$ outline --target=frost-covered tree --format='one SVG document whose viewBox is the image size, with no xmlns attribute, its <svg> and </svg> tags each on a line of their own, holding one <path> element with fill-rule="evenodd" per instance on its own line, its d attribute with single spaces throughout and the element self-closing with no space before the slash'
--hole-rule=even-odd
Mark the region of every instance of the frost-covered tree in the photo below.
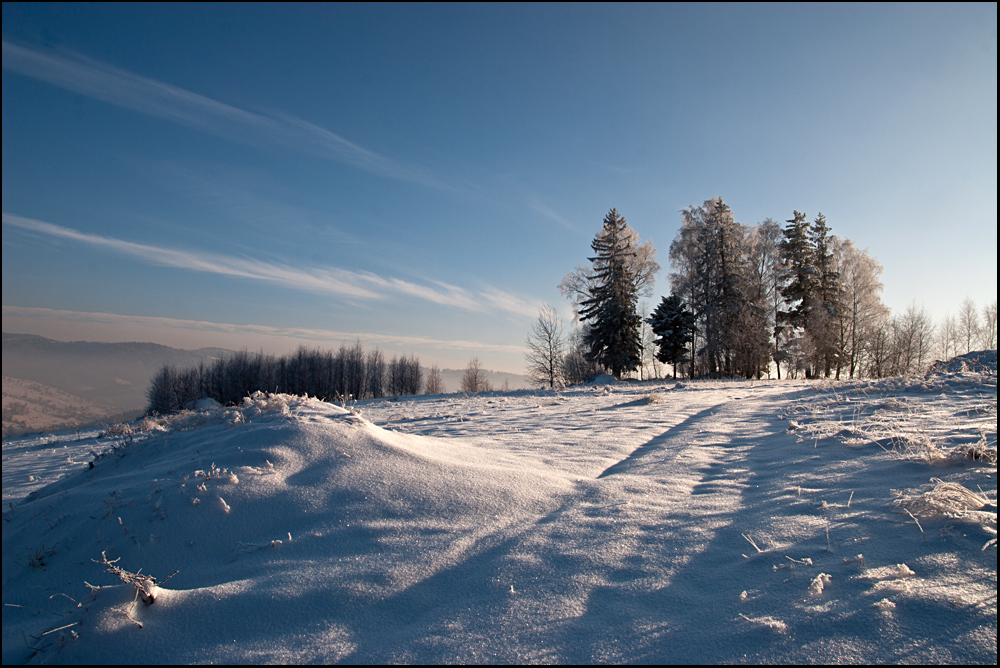
<svg viewBox="0 0 1000 668">
<path fill-rule="evenodd" d="M 943 317 L 938 328 L 938 347 L 943 359 L 947 360 L 956 355 L 958 347 L 957 326 L 957 322 L 954 316 L 950 314 Z"/>
<path fill-rule="evenodd" d="M 540 309 L 538 319 L 526 339 L 527 352 L 526 356 L 527 374 L 532 383 L 553 388 L 562 384 L 562 375 L 565 340 L 562 333 L 562 324 L 554 308 L 547 304 Z"/>
<path fill-rule="evenodd" d="M 572 331 L 568 337 L 566 352 L 563 357 L 563 363 L 562 376 L 565 383 L 571 385 L 587 382 L 599 374 L 605 372 L 588 355 L 589 351 L 586 345 L 585 329 L 588 325 L 584 324 Z"/>
<path fill-rule="evenodd" d="M 836 239 L 831 235 L 824 216 L 820 213 L 810 226 L 804 214 L 794 210 L 792 219 L 788 220 L 780 246 L 783 264 L 783 280 L 782 295 L 787 306 L 780 319 L 792 335 L 799 335 L 803 340 L 801 350 L 810 351 L 805 370 L 807 376 L 828 375 L 840 362 L 841 352 L 839 348 L 841 287 L 833 250 Z"/>
<path fill-rule="evenodd" d="M 657 349 L 656 357 L 661 363 L 670 364 L 673 368 L 674 379 L 677 377 L 677 365 L 684 359 L 688 344 L 692 341 L 695 328 L 695 321 L 694 314 L 689 311 L 683 301 L 676 294 L 661 298 L 661 302 L 651 315 L 647 321 L 651 326 L 653 333 L 658 336 L 655 342 Z"/>
<path fill-rule="evenodd" d="M 923 373 L 931 360 L 935 327 L 929 315 L 923 305 L 918 309 L 914 301 L 904 313 L 894 318 L 894 353 L 895 360 L 893 372 L 899 375 Z"/>
<path fill-rule="evenodd" d="M 641 362 L 640 317 L 636 310 L 639 293 L 639 277 L 635 272 L 636 249 L 633 237 L 628 231 L 625 219 L 613 208 L 604 218 L 601 231 L 590 244 L 596 255 L 589 259 L 594 269 L 588 288 L 589 297 L 581 302 L 580 319 L 591 326 L 585 332 L 591 358 L 611 371 L 616 378 L 621 378 L 622 374 L 635 369 Z"/>
<path fill-rule="evenodd" d="M 461 391 L 467 393 L 489 392 L 493 389 L 486 376 L 486 372 L 482 367 L 481 363 L 478 357 L 474 357 L 469 362 L 461 381 Z"/>
<path fill-rule="evenodd" d="M 809 226 L 805 214 L 794 210 L 792 219 L 786 221 L 786 226 L 783 232 L 784 239 L 780 243 L 783 265 L 781 294 L 790 308 L 782 312 L 782 320 L 795 330 L 805 330 L 809 312 L 816 289 L 817 280 L 813 249 L 809 239 Z"/>
<path fill-rule="evenodd" d="M 655 275 L 662 267 L 656 262 L 656 252 L 651 239 L 641 243 L 639 233 L 626 223 L 620 233 L 625 239 L 625 243 L 632 248 L 634 254 L 625 259 L 629 273 L 635 277 L 635 286 L 639 296 L 652 297 Z M 582 303 L 591 297 L 591 292 L 595 285 L 595 267 L 589 263 L 583 263 L 567 274 L 558 286 L 561 294 L 570 301 L 574 309 L 575 321 L 579 318 Z M 595 237 L 601 238 L 606 232 L 603 226 Z"/>
<path fill-rule="evenodd" d="M 675 238 L 671 244 L 669 254 L 671 266 L 670 282 L 672 287 L 671 293 L 686 302 L 698 322 L 704 311 L 705 278 L 700 271 L 700 258 L 703 254 L 699 229 L 703 225 L 705 214 L 704 207 L 690 206 L 681 211 L 682 217 L 681 225 Z M 696 354 L 700 341 L 697 331 L 693 330 L 692 334 L 689 374 L 693 378 L 696 374 Z"/>
<path fill-rule="evenodd" d="M 983 319 L 980 328 L 980 335 L 979 346 L 983 349 L 997 349 L 997 301 L 993 299 L 993 302 L 984 306 L 982 311 Z"/>
<path fill-rule="evenodd" d="M 768 316 L 766 279 L 757 274 L 758 261 L 767 264 L 769 260 L 756 257 L 763 250 L 749 227 L 736 222 L 730 209 L 721 198 L 714 198 L 697 207 L 692 206 L 682 211 L 682 225 L 670 249 L 672 294 L 685 301 L 694 314 L 697 331 L 692 345 L 691 376 L 699 364 L 701 373 L 755 377 L 766 371 L 769 362 L 771 325 Z"/>
<path fill-rule="evenodd" d="M 783 302 L 780 290 L 781 257 L 779 246 L 782 235 L 781 227 L 770 218 L 766 218 L 763 222 L 751 229 L 749 237 L 752 271 L 751 295 L 755 303 L 761 304 L 764 312 L 765 325 L 770 333 L 770 356 L 776 363 L 776 369 L 780 380 L 780 370 L 781 346 L 784 341 L 783 328 L 779 327 L 779 315 Z M 767 373 L 770 378 L 770 366 L 767 364 Z"/>
<path fill-rule="evenodd" d="M 426 394 L 440 394 L 444 392 L 444 387 L 441 372 L 437 364 L 435 362 L 430 368 L 427 375 L 424 390 Z"/>
<path fill-rule="evenodd" d="M 819 318 L 814 317 L 810 334 L 816 343 L 817 353 L 817 372 L 821 367 L 825 376 L 829 377 L 834 366 L 839 364 L 840 352 L 838 345 L 838 335 L 842 293 L 839 273 L 836 268 L 833 250 L 836 238 L 832 237 L 824 215 L 819 213 L 809 229 L 809 238 L 813 248 L 816 277 L 814 311 L 822 310 Z"/>
<path fill-rule="evenodd" d="M 960 305 L 957 320 L 959 341 L 965 353 L 971 352 L 978 339 L 980 326 L 978 312 L 975 304 L 972 299 L 967 297 Z"/>
<path fill-rule="evenodd" d="M 867 251 L 857 249 L 851 240 L 834 238 L 832 248 L 834 265 L 839 275 L 841 291 L 840 317 L 838 321 L 838 348 L 841 354 L 837 366 L 837 375 L 839 379 L 842 367 L 846 368 L 850 378 L 863 374 L 868 338 L 880 321 L 887 317 L 888 310 L 880 299 L 883 286 L 880 277 L 884 268 Z"/>
</svg>

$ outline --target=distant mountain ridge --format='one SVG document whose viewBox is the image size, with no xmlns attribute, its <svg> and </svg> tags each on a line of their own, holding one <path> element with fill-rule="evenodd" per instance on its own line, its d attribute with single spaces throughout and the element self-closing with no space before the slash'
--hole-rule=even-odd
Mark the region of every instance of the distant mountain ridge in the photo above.
<svg viewBox="0 0 1000 668">
<path fill-rule="evenodd" d="M 3 332 L 2 337 L 3 371 L 3 435 L 95 424 L 137 415 L 147 407 L 147 393 L 152 377 L 166 364 L 182 370 L 235 352 L 225 348 L 178 349 L 150 342 L 107 343 L 83 341 L 63 342 L 36 335 Z M 495 390 L 533 388 L 526 375 L 486 370 L 484 374 Z M 459 392 L 464 369 L 442 369 L 441 374 L 445 392 Z M 429 368 L 422 367 L 425 379 Z M 81 400 L 75 406 L 72 397 Z"/>
<path fill-rule="evenodd" d="M 35 335 L 4 333 L 2 337 L 3 374 L 3 432 L 5 436 L 13 433 L 53 429 L 59 427 L 92 424 L 137 413 L 145 408 L 150 380 L 162 366 L 188 367 L 232 352 L 221 348 L 204 348 L 196 350 L 183 350 L 148 342 L 103 343 L 82 341 L 62 342 Z M 59 409 L 36 405 L 46 388 L 51 388 L 47 394 L 60 396 Z M 73 410 L 67 406 L 67 394 L 82 400 Z M 31 384 L 11 382 L 7 379 L 20 379 Z"/>
</svg>

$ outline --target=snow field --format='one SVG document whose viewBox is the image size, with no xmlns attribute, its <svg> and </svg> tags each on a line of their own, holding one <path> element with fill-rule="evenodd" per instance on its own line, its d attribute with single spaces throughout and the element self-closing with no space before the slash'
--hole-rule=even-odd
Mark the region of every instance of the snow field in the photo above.
<svg viewBox="0 0 1000 668">
<path fill-rule="evenodd" d="M 930 389 L 914 383 L 848 384 L 712 382 L 605 385 L 554 392 L 362 402 L 352 410 L 295 397 L 255 397 L 238 410 L 208 406 L 172 420 L 169 429 L 135 441 L 37 491 L 5 513 L 3 533 L 4 604 L 4 627 L 3 662 L 283 661 L 410 662 L 995 662 L 996 646 L 996 516 L 996 466 L 983 459 L 929 458 L 901 445 L 900 433 L 923 432 L 942 453 L 980 440 L 996 449 L 996 379 L 943 376 Z M 124 568 L 162 578 L 179 569 L 151 606 L 133 602 L 136 591 L 93 562 L 104 551 Z M 947 482 L 987 503 L 938 513 L 904 512 L 905 499 L 970 499 Z M 865 420 L 893 411 L 896 436 L 856 441 L 874 430 Z M 8 485 L 4 443 L 4 498 L 24 498 Z"/>
</svg>

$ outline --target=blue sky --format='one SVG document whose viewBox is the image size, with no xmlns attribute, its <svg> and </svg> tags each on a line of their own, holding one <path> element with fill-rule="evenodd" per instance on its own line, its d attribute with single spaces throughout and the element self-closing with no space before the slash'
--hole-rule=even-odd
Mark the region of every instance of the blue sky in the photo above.
<svg viewBox="0 0 1000 668">
<path fill-rule="evenodd" d="M 31 5 L 3 4 L 3 328 L 66 339 L 151 340 L 181 347 L 214 345 L 284 351 L 299 344 L 333 346 L 358 337 L 391 353 L 416 353 L 424 363 L 460 368 L 475 354 L 491 369 L 521 371 L 523 340 L 543 302 L 571 314 L 556 285 L 590 253 L 589 242 L 612 206 L 660 250 L 656 299 L 669 291 L 667 253 L 685 207 L 721 195 L 744 224 L 823 212 L 834 232 L 867 249 L 885 266 L 885 302 L 898 312 L 914 301 L 942 317 L 968 295 L 980 305 L 997 298 L 997 134 L 996 5 L 512 6 Z"/>
</svg>

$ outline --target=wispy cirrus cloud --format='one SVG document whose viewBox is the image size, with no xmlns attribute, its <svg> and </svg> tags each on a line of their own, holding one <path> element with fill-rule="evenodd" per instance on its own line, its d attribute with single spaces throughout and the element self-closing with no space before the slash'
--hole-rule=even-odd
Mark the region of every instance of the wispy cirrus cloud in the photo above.
<svg viewBox="0 0 1000 668">
<path fill-rule="evenodd" d="M 334 295 L 351 299 L 376 300 L 403 295 L 450 307 L 481 313 L 501 311 L 521 315 L 535 315 L 536 307 L 521 299 L 492 287 L 476 293 L 442 282 L 431 285 L 420 284 L 393 277 L 385 277 L 369 272 L 351 271 L 337 268 L 305 270 L 287 265 L 219 254 L 172 249 L 83 232 L 44 221 L 27 218 L 3 212 L 2 224 L 35 233 L 103 248 L 162 266 L 266 282 L 298 290 Z"/>
<path fill-rule="evenodd" d="M 434 188 L 449 190 L 451 186 L 417 166 L 405 164 L 358 145 L 326 129 L 290 115 L 278 114 L 265 115 L 238 108 L 169 84 L 73 53 L 59 54 L 24 47 L 2 41 L 2 62 L 4 70 L 39 80 L 76 93 L 150 116 L 243 143 L 268 146 L 278 146 L 335 160 L 380 176 L 417 183 Z"/>
<path fill-rule="evenodd" d="M 583 235 L 580 230 L 564 217 L 542 203 L 537 199 L 533 197 L 527 201 L 527 205 L 532 209 L 541 214 L 556 222 L 562 226 L 578 234 Z"/>
<path fill-rule="evenodd" d="M 474 351 L 521 355 L 524 351 L 523 346 L 484 343 L 473 341 L 365 332 L 351 332 L 310 328 L 278 327 L 256 324 L 233 324 L 150 316 L 138 316 L 99 312 L 88 312 L 30 307 L 2 306 L 4 320 L 69 323 L 109 327 L 121 337 L 123 331 L 127 337 L 131 332 L 153 333 L 163 339 L 165 329 L 195 335 L 223 334 L 226 340 L 232 342 L 245 338 L 331 345 L 337 342 L 359 340 L 366 344 L 462 351 Z"/>
</svg>

